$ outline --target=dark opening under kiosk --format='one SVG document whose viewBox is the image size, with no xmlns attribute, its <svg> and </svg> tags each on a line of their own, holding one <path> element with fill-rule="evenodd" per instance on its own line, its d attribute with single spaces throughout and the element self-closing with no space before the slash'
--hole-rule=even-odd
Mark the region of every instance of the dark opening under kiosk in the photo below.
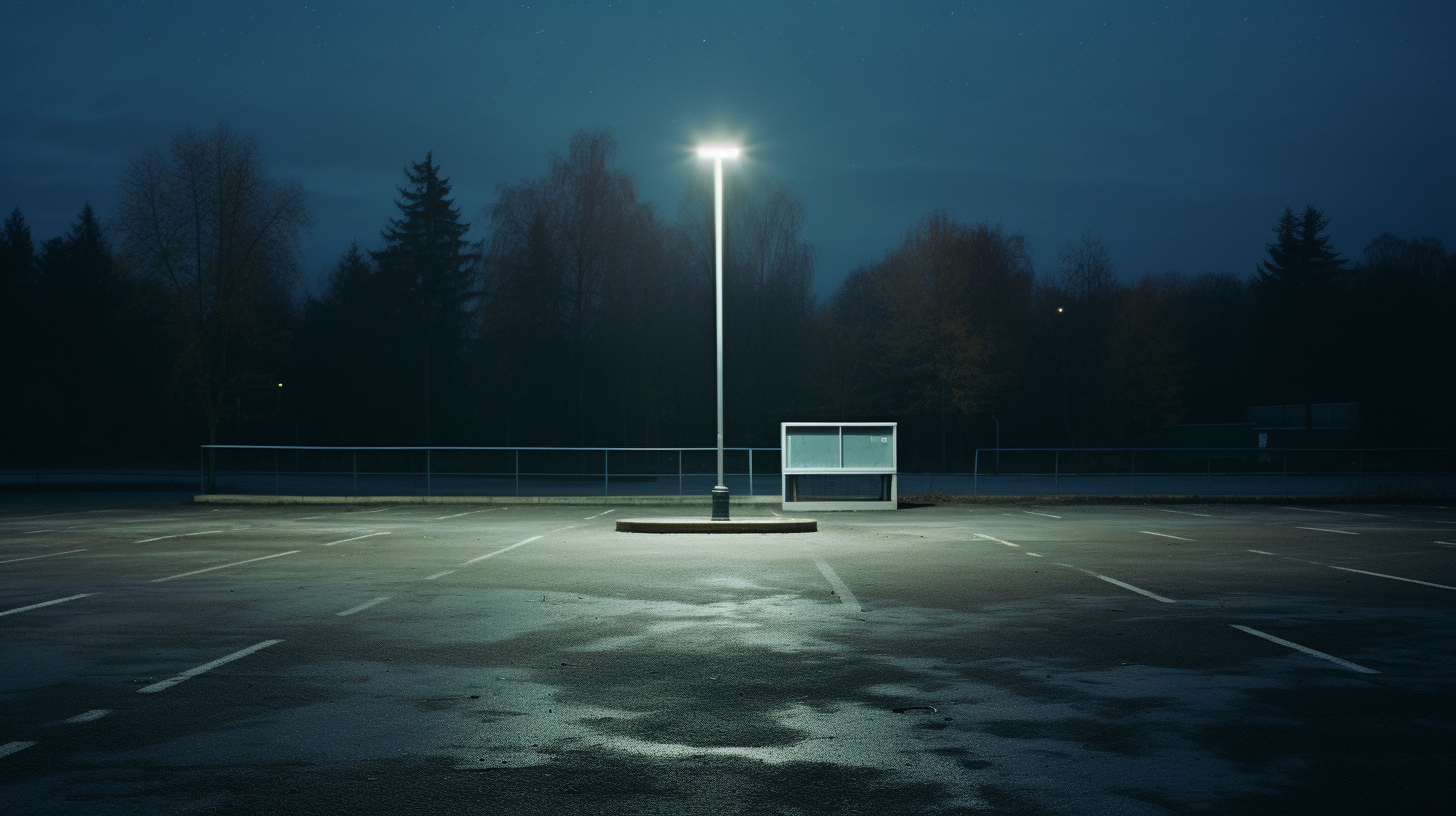
<svg viewBox="0 0 1456 816">
<path fill-rule="evenodd" d="M 787 422 L 781 424 L 783 506 L 785 510 L 888 510 L 897 507 L 897 423 L 873 422 Z"/>
</svg>

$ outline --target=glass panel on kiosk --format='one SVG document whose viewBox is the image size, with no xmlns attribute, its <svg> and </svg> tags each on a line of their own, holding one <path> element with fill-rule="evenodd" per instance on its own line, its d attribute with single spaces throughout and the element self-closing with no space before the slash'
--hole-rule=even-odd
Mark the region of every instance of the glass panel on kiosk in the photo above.
<svg viewBox="0 0 1456 816">
<path fill-rule="evenodd" d="M 788 466 L 794 468 L 840 468 L 840 450 L 839 427 L 791 427 L 787 433 L 787 452 Z"/>
</svg>

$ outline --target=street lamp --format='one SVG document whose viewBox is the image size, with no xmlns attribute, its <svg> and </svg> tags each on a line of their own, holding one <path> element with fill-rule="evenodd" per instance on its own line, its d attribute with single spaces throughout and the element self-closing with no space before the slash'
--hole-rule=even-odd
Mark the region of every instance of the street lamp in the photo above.
<svg viewBox="0 0 1456 816">
<path fill-rule="evenodd" d="M 739 157 L 739 147 L 727 145 L 699 146 L 697 150 L 698 158 L 712 158 L 714 165 L 714 228 L 715 250 L 716 336 L 717 374 L 717 483 L 712 491 L 711 520 L 729 520 L 729 490 L 725 483 L 724 466 L 724 410 L 723 387 L 723 311 L 722 162 L 724 158 L 733 159 Z"/>
</svg>

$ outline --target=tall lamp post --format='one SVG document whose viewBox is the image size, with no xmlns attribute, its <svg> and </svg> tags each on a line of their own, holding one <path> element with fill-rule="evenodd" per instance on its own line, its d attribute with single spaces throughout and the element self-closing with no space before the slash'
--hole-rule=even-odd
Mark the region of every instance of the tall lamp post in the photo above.
<svg viewBox="0 0 1456 816">
<path fill-rule="evenodd" d="M 723 275 L 722 162 L 725 158 L 734 159 L 739 156 L 739 147 L 726 145 L 699 146 L 697 153 L 700 158 L 712 158 L 714 171 L 714 228 L 715 250 L 716 336 L 717 378 L 717 483 L 712 491 L 712 520 L 729 520 L 729 490 L 725 483 L 724 466 L 724 409 L 723 386 Z"/>
</svg>

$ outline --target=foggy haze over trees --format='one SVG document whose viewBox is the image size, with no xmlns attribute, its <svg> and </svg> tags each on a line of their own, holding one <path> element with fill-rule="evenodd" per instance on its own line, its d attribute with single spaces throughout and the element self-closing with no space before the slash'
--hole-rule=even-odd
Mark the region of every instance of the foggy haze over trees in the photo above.
<svg viewBox="0 0 1456 816">
<path fill-rule="evenodd" d="M 17 207 L 0 230 L 0 376 L 5 377 L 4 446 L 21 459 L 40 446 L 100 456 L 109 450 L 196 456 L 196 443 L 671 446 L 712 444 L 714 403 L 712 187 L 705 173 L 694 174 L 671 218 L 641 199 L 608 131 L 580 131 L 532 177 L 499 184 L 494 201 L 472 215 L 454 205 L 449 175 L 430 152 L 402 167 L 393 216 L 371 244 L 345 247 L 319 292 L 299 291 L 298 240 L 310 221 L 299 183 L 270 177 L 254 137 L 223 126 L 182 130 L 167 147 L 135 157 L 118 183 L 116 220 L 104 223 L 85 202 L 67 233 L 37 243 Z M 1360 445 L 1452 445 L 1456 355 L 1456 259 L 1436 239 L 1382 234 L 1346 258 L 1325 233 L 1332 216 L 1310 206 L 1271 214 L 1271 242 L 1248 250 L 1252 268 L 1192 277 L 1172 271 L 1126 282 L 1101 238 L 1089 231 L 1039 271 L 1027 236 L 1004 224 L 966 221 L 932 208 L 884 255 L 859 267 L 821 304 L 812 295 L 818 250 L 803 238 L 808 203 L 790 185 L 747 166 L 725 173 L 725 379 L 727 444 L 775 446 L 780 421 L 900 421 L 905 469 L 966 470 L 977 447 L 1004 446 L 1135 446 L 1159 444 L 1169 424 L 1242 422 L 1247 405 L 1356 401 L 1361 406 Z"/>
</svg>

